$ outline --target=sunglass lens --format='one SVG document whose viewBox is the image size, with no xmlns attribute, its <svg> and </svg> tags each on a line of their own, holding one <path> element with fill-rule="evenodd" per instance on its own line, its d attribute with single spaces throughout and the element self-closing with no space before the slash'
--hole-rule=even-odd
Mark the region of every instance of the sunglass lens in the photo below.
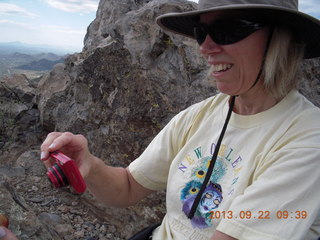
<svg viewBox="0 0 320 240">
<path fill-rule="evenodd" d="M 194 36 L 200 46 L 205 40 L 207 35 L 207 33 L 203 28 L 199 26 L 200 27 L 194 27 L 193 32 Z"/>
<path fill-rule="evenodd" d="M 234 20 L 220 25 L 220 30 L 218 29 L 221 34 L 220 33 L 220 37 L 218 33 L 218 36 L 222 39 L 219 39 L 220 43 L 223 44 L 230 44 L 235 43 L 247 37 L 258 30 L 263 29 L 264 25 L 260 23 L 252 22 L 251 21 L 238 19 L 239 20 Z"/>
<path fill-rule="evenodd" d="M 224 45 L 231 44 L 235 43 L 247 37 L 254 32 L 263 28 L 264 24 L 252 22 L 250 21 L 238 19 L 231 20 L 219 20 L 210 25 L 203 25 L 199 27 L 194 28 L 194 35 L 200 45 L 203 43 L 208 33 L 212 40 L 216 43 L 220 45 Z"/>
</svg>

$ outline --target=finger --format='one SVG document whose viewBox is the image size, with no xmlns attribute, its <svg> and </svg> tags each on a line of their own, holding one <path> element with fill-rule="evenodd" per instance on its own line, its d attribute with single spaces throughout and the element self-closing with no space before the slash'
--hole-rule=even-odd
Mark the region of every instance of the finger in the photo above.
<svg viewBox="0 0 320 240">
<path fill-rule="evenodd" d="M 6 232 L 4 227 L 0 227 L 0 239 L 1 239 L 6 236 Z"/>
<path fill-rule="evenodd" d="M 3 240 L 17 240 L 16 236 L 8 229 L 4 227 L 0 227 L 0 239 Z"/>
<path fill-rule="evenodd" d="M 75 135 L 69 132 L 63 132 L 65 133 L 60 133 L 60 135 L 53 139 L 53 140 L 50 145 L 49 145 L 47 149 L 49 152 L 53 152 L 57 150 L 61 150 L 64 146 L 73 147 L 71 146 L 75 144 L 71 142 L 73 142 L 74 141 Z"/>
<path fill-rule="evenodd" d="M 56 162 L 54 159 L 50 158 L 44 161 L 43 162 L 43 163 L 47 169 L 53 166 Z"/>
<path fill-rule="evenodd" d="M 52 132 L 50 133 L 49 133 L 44 141 L 40 147 L 41 151 L 40 159 L 43 161 L 47 160 L 49 157 L 49 146 L 51 146 L 54 140 L 63 134 L 59 132 Z"/>
</svg>

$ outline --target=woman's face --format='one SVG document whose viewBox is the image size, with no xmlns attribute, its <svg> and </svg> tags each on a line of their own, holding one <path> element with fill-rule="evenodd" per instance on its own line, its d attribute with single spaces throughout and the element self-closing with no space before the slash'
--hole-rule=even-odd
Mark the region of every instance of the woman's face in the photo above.
<svg viewBox="0 0 320 240">
<path fill-rule="evenodd" d="M 222 92 L 229 95 L 243 95 L 248 94 L 255 89 L 262 86 L 262 81 L 258 81 L 256 85 L 254 85 L 255 82 L 260 70 L 268 38 L 268 31 L 266 27 L 253 33 L 247 37 L 235 43 L 227 45 L 219 45 L 214 42 L 209 35 L 208 35 L 200 47 L 200 51 L 207 60 L 211 68 L 211 77 L 215 80 L 217 88 Z M 218 13 L 211 13 L 201 14 L 200 21 L 205 24 L 209 24 L 222 17 L 226 18 L 226 13 L 222 12 Z M 235 17 L 235 13 L 229 16 Z M 242 15 L 236 17 L 241 17 Z"/>
</svg>

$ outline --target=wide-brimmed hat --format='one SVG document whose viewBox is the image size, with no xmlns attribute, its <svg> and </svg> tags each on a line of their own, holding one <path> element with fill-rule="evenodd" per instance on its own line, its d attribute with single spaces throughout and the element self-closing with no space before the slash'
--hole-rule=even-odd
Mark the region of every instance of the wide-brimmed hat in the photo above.
<svg viewBox="0 0 320 240">
<path fill-rule="evenodd" d="M 157 18 L 157 22 L 163 29 L 192 38 L 194 38 L 193 31 L 194 27 L 199 23 L 199 16 L 204 13 L 227 10 L 252 10 L 263 16 L 266 16 L 273 21 L 275 25 L 287 25 L 305 44 L 305 52 L 304 59 L 319 57 L 320 55 L 320 21 L 313 17 L 298 10 L 298 0 L 199 0 L 198 10 L 179 13 L 169 13 L 162 15 Z"/>
</svg>

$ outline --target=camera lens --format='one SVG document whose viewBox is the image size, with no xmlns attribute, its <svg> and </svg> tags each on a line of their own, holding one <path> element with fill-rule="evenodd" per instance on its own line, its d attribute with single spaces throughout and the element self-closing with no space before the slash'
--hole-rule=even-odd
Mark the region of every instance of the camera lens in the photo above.
<svg viewBox="0 0 320 240">
<path fill-rule="evenodd" d="M 47 175 L 49 179 L 57 189 L 58 188 L 68 185 L 69 185 L 68 181 L 62 169 L 59 165 L 60 164 L 55 163 L 52 167 L 48 169 Z"/>
</svg>

